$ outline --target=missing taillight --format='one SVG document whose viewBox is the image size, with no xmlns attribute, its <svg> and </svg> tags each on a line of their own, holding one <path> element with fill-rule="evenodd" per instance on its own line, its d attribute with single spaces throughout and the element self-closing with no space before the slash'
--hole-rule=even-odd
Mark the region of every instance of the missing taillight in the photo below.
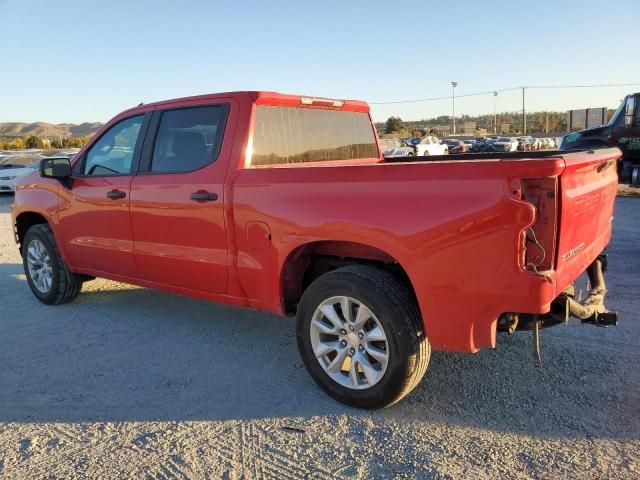
<svg viewBox="0 0 640 480">
<path fill-rule="evenodd" d="M 537 211 L 534 223 L 525 231 L 525 268 L 535 271 L 554 269 L 557 232 L 558 188 L 557 177 L 549 178 L 523 179 L 521 183 L 522 187 L 522 199 L 533 205 Z"/>
</svg>

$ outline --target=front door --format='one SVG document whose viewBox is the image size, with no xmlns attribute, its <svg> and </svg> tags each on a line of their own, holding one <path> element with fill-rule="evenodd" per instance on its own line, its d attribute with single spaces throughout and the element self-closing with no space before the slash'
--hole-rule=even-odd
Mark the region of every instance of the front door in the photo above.
<svg viewBox="0 0 640 480">
<path fill-rule="evenodd" d="M 223 188 L 232 141 L 224 141 L 226 119 L 231 118 L 230 105 L 226 103 L 193 105 L 156 111 L 151 121 L 148 134 L 144 144 L 139 173 L 131 184 L 131 213 L 135 258 L 144 278 L 162 284 L 210 293 L 224 293 L 227 287 L 227 241 L 225 229 Z M 227 136 L 232 136 L 233 128 L 228 127 Z"/>
<path fill-rule="evenodd" d="M 140 276 L 133 255 L 133 238 L 129 213 L 130 189 L 135 160 L 141 151 L 145 114 L 140 114 L 115 122 L 74 164 L 73 184 L 70 189 L 60 188 L 62 204 L 59 209 L 59 220 L 65 248 L 71 262 L 76 268 L 134 277 Z"/>
</svg>

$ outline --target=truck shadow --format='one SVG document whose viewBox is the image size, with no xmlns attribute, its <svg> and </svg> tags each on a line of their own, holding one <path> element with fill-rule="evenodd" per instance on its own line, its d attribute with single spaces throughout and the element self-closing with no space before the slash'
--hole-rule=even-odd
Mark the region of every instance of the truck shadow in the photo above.
<svg viewBox="0 0 640 480">
<path fill-rule="evenodd" d="M 296 352 L 294 321 L 267 314 L 228 307 L 105 281 L 87 284 L 75 303 L 56 307 L 41 305 L 33 296 L 22 276 L 21 264 L 0 264 L 0 296 L 4 303 L 0 317 L 0 331 L 4 332 L 0 345 L 0 422 L 88 422 L 226 420 L 349 415 L 354 417 L 460 425 L 539 436 L 628 438 L 637 436 L 640 418 L 636 358 L 629 352 L 599 349 L 594 345 L 573 344 L 561 333 L 543 336 L 544 369 L 535 369 L 532 359 L 529 334 L 499 337 L 499 349 L 474 355 L 434 353 L 426 378 L 410 396 L 394 407 L 371 413 L 343 406 L 326 396 L 308 376 Z"/>
</svg>

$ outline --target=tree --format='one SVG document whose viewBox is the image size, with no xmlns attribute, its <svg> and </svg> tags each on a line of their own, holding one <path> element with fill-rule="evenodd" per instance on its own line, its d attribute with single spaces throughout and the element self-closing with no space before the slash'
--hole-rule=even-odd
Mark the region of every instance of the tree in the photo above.
<svg viewBox="0 0 640 480">
<path fill-rule="evenodd" d="M 401 118 L 392 116 L 388 118 L 386 122 L 385 133 L 389 134 L 404 130 L 404 125 Z"/>
<path fill-rule="evenodd" d="M 37 136 L 33 135 L 32 135 L 28 137 L 27 137 L 25 142 L 26 146 L 26 148 L 31 149 L 35 149 L 40 148 L 40 144 L 41 144 L 40 140 Z"/>
</svg>

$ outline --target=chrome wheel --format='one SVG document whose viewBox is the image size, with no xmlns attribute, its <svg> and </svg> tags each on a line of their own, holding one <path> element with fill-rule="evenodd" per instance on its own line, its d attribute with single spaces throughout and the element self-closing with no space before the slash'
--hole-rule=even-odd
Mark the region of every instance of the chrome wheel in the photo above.
<svg viewBox="0 0 640 480">
<path fill-rule="evenodd" d="M 48 293 L 51 288 L 53 279 L 52 274 L 51 262 L 49 253 L 43 243 L 37 239 L 33 239 L 29 244 L 27 250 L 27 263 L 29 276 L 37 290 L 43 294 Z"/>
<path fill-rule="evenodd" d="M 389 344 L 383 327 L 371 310 L 361 302 L 353 298 L 342 296 L 336 296 L 323 301 L 314 312 L 310 327 L 310 338 L 315 357 L 328 376 L 338 384 L 351 389 L 365 389 L 373 387 L 381 380 L 387 368 L 389 357 Z"/>
</svg>

